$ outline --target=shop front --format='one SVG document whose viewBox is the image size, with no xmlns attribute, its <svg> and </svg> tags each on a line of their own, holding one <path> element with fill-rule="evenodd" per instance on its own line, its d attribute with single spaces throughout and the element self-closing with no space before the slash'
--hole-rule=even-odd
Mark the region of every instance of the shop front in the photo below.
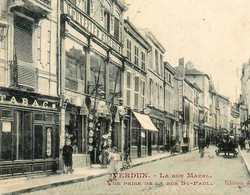
<svg viewBox="0 0 250 195">
<path fill-rule="evenodd" d="M 151 154 L 153 155 L 164 151 L 169 142 L 169 137 L 171 129 L 171 122 L 168 124 L 165 123 L 165 115 L 162 111 L 151 108 L 150 113 L 150 117 L 152 120 L 154 125 L 157 127 L 158 131 L 159 132 L 155 132 L 151 133 L 151 146 L 152 150 Z"/>
<path fill-rule="evenodd" d="M 150 118 L 149 115 L 137 113 L 138 112 L 133 112 L 132 121 L 131 136 L 130 141 L 131 139 L 130 153 L 132 158 L 149 156 L 152 155 L 152 139 L 155 143 L 157 143 L 156 138 L 155 134 L 156 135 L 158 134 L 158 130 L 153 123 Z M 153 140 L 152 137 L 156 139 Z"/>
<path fill-rule="evenodd" d="M 58 169 L 59 147 L 59 99 L 56 97 L 49 97 L 32 93 L 6 90 L 0 94 L 0 177 L 7 177 L 28 174 L 48 172 L 56 171 Z"/>
</svg>

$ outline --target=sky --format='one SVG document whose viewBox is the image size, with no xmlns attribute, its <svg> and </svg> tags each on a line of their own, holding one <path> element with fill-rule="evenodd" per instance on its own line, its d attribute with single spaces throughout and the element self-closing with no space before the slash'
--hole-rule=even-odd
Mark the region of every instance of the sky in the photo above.
<svg viewBox="0 0 250 195">
<path fill-rule="evenodd" d="M 250 0 L 185 0 L 125 0 L 129 8 L 125 14 L 125 18 L 129 17 L 129 19 L 138 29 L 143 28 L 149 28 L 152 32 L 166 49 L 165 58 L 173 67 L 177 66 L 179 58 L 184 57 L 185 63 L 189 61 L 193 63 L 194 67 L 212 76 L 216 89 L 220 93 L 230 98 L 231 102 L 236 100 L 240 93 L 240 80 L 242 64 L 248 61 L 250 57 L 250 13 L 249 9 L 250 5 Z"/>
</svg>

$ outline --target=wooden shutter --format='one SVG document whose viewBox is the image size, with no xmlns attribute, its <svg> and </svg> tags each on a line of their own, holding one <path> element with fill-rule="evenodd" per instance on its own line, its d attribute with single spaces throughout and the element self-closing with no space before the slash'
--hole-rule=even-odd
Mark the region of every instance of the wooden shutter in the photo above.
<svg viewBox="0 0 250 195">
<path fill-rule="evenodd" d="M 18 85 L 29 87 L 35 89 L 36 83 L 36 71 L 33 60 L 33 28 L 33 22 L 21 17 L 17 16 L 15 16 L 14 21 L 14 49 L 16 65 L 17 79 L 16 81 Z"/>
</svg>

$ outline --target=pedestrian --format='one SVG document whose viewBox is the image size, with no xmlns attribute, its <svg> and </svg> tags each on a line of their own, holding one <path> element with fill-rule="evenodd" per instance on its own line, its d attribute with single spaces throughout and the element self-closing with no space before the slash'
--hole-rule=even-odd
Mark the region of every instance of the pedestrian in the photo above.
<svg viewBox="0 0 250 195">
<path fill-rule="evenodd" d="M 210 140 L 210 138 L 207 134 L 206 141 L 206 147 L 209 148 Z"/>
<path fill-rule="evenodd" d="M 245 141 L 245 149 L 248 153 L 249 149 L 249 140 L 247 138 Z"/>
<path fill-rule="evenodd" d="M 199 138 L 198 142 L 199 152 L 201 154 L 200 157 L 203 158 L 204 156 L 205 141 L 205 139 L 203 138 Z"/>
<path fill-rule="evenodd" d="M 170 145 L 171 155 L 175 154 L 175 146 L 176 142 L 174 137 L 172 136 L 170 141 Z"/>
<path fill-rule="evenodd" d="M 117 180 L 116 179 L 116 174 L 118 173 L 119 169 L 118 162 L 120 158 L 120 156 L 117 152 L 117 148 L 115 147 L 113 147 L 111 152 L 109 154 L 110 164 L 108 168 L 110 176 L 109 174 L 109 181 Z"/>
<path fill-rule="evenodd" d="M 72 175 L 73 171 L 72 167 L 73 165 L 72 157 L 73 151 L 73 146 L 72 148 L 70 139 L 66 139 L 66 142 L 63 148 L 63 154 L 62 154 L 66 170 L 66 173 L 70 172 Z"/>
<path fill-rule="evenodd" d="M 239 140 L 240 149 L 243 150 L 244 140 L 244 138 L 242 137 L 240 137 Z"/>
</svg>

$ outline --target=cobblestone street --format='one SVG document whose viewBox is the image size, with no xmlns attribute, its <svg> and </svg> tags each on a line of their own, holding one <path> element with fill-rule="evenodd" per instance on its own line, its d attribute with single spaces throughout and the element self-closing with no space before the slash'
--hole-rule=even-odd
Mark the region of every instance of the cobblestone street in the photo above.
<svg viewBox="0 0 250 195">
<path fill-rule="evenodd" d="M 120 176 L 119 174 L 117 182 L 109 183 L 107 182 L 108 176 L 104 176 L 99 178 L 93 179 L 89 181 L 56 187 L 46 190 L 33 192 L 28 194 L 112 194 L 182 194 L 249 194 L 250 188 L 250 180 L 241 156 L 234 158 L 226 159 L 221 155 L 217 157 L 214 151 L 216 147 L 211 147 L 205 150 L 205 157 L 201 159 L 197 150 L 190 153 L 184 154 L 136 167 L 123 172 Z M 125 176 L 131 178 L 120 178 Z"/>
</svg>

